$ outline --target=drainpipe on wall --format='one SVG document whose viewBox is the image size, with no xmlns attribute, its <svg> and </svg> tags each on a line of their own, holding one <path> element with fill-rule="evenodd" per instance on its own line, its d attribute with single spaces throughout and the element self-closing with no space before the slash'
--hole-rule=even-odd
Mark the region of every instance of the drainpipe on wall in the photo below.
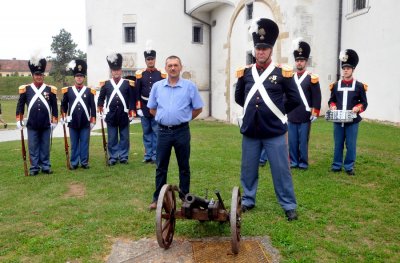
<svg viewBox="0 0 400 263">
<path fill-rule="evenodd" d="M 200 19 L 195 17 L 186 11 L 186 0 L 184 0 L 184 13 L 193 19 L 198 21 L 208 26 L 209 28 L 209 65 L 208 69 L 209 73 L 209 90 L 208 88 L 209 94 L 209 116 L 212 116 L 212 98 L 211 79 L 212 66 L 211 59 L 211 55 L 212 47 L 211 49 L 212 39 L 211 28 L 212 28 L 211 24 L 208 23 Z"/>
<path fill-rule="evenodd" d="M 341 49 L 342 27 L 342 20 L 343 4 L 343 0 L 340 0 L 339 3 L 339 10 L 338 27 L 338 43 L 337 56 L 339 56 Z M 341 75 L 340 72 L 340 61 L 341 60 L 337 59 L 337 80 L 339 80 Z"/>
</svg>

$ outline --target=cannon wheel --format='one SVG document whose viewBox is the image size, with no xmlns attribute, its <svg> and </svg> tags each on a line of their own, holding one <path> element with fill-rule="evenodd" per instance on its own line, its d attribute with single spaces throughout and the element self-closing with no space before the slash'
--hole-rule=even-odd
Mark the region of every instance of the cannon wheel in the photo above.
<svg viewBox="0 0 400 263">
<path fill-rule="evenodd" d="M 241 196 L 240 192 L 239 187 L 234 187 L 232 193 L 231 205 L 230 218 L 231 240 L 232 253 L 237 254 L 239 251 L 239 244 L 241 236 L 240 232 L 241 224 Z"/>
<path fill-rule="evenodd" d="M 165 184 L 161 189 L 157 203 L 156 216 L 156 231 L 157 239 L 159 246 L 163 248 L 168 249 L 172 242 L 174 233 L 176 219 L 175 217 L 176 205 L 176 201 L 174 189 L 171 185 Z"/>
</svg>

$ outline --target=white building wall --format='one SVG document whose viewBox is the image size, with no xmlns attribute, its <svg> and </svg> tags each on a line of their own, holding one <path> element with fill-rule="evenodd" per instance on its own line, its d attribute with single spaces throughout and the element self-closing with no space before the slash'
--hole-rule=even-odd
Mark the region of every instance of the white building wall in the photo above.
<svg viewBox="0 0 400 263">
<path fill-rule="evenodd" d="M 369 8 L 368 12 L 359 15 L 351 14 L 351 1 L 347 0 L 343 0 L 343 15 L 342 49 L 350 48 L 355 50 L 359 56 L 359 63 L 355 71 L 355 78 L 368 85 L 367 97 L 368 101 L 368 109 L 361 115 L 365 118 L 383 120 L 400 123 L 400 85 L 398 79 L 398 74 L 394 73 L 398 66 L 398 61 L 400 57 L 400 50 L 399 46 L 400 38 L 400 32 L 397 26 L 400 22 L 399 9 L 400 11 L 400 1 L 394 0 L 376 1 L 378 0 L 367 0 L 367 4 Z"/>
</svg>

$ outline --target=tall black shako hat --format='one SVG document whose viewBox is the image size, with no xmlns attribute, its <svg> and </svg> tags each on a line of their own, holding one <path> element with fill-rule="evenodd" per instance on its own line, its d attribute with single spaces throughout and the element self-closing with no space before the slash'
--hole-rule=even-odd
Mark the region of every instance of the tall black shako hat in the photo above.
<svg viewBox="0 0 400 263">
<path fill-rule="evenodd" d="M 339 59 L 341 62 L 341 68 L 346 67 L 344 66 L 351 67 L 354 69 L 355 69 L 359 61 L 359 59 L 358 55 L 355 50 L 349 49 L 345 49 L 347 50 L 342 50 L 339 55 Z"/>
<path fill-rule="evenodd" d="M 111 70 L 118 70 L 122 68 L 122 61 L 123 59 L 121 54 L 117 53 L 115 53 L 108 55 L 106 58 L 108 63 Z"/>
<path fill-rule="evenodd" d="M 269 19 L 265 18 L 261 18 L 259 19 L 254 19 L 249 31 L 253 38 L 254 47 L 257 48 L 273 48 L 274 45 L 279 34 L 279 29 L 276 23 L 273 21 Z"/>
<path fill-rule="evenodd" d="M 32 75 L 37 74 L 44 74 L 46 67 L 47 62 L 45 58 L 37 57 L 33 57 L 28 61 L 28 65 L 30 69 Z"/>
<path fill-rule="evenodd" d="M 293 40 L 293 51 L 294 59 L 297 60 L 301 59 L 308 60 L 311 50 L 309 44 L 304 41 L 300 38 Z"/>
<path fill-rule="evenodd" d="M 68 64 L 67 69 L 67 71 L 71 71 L 73 75 L 73 76 L 77 76 L 81 75 L 82 76 L 86 76 L 87 74 L 87 64 L 84 60 L 78 59 L 74 60 L 73 60 Z"/>
<path fill-rule="evenodd" d="M 151 40 L 147 40 L 146 43 L 146 50 L 144 52 L 144 57 L 145 59 L 150 58 L 155 59 L 156 57 L 156 51 L 152 49 L 152 42 Z"/>
</svg>

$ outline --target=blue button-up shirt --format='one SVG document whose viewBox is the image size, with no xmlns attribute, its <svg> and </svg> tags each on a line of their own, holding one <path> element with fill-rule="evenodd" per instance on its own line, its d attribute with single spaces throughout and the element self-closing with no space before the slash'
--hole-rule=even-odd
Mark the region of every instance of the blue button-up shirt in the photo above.
<svg viewBox="0 0 400 263">
<path fill-rule="evenodd" d="M 168 83 L 168 79 L 161 80 L 153 84 L 153 85 L 147 105 L 148 109 L 157 109 L 155 120 L 159 123 L 166 126 L 177 125 L 185 122 L 189 122 L 192 118 L 192 111 L 195 109 L 200 109 L 204 105 L 197 88 L 194 83 L 188 80 L 180 78 L 174 87 Z"/>
</svg>

